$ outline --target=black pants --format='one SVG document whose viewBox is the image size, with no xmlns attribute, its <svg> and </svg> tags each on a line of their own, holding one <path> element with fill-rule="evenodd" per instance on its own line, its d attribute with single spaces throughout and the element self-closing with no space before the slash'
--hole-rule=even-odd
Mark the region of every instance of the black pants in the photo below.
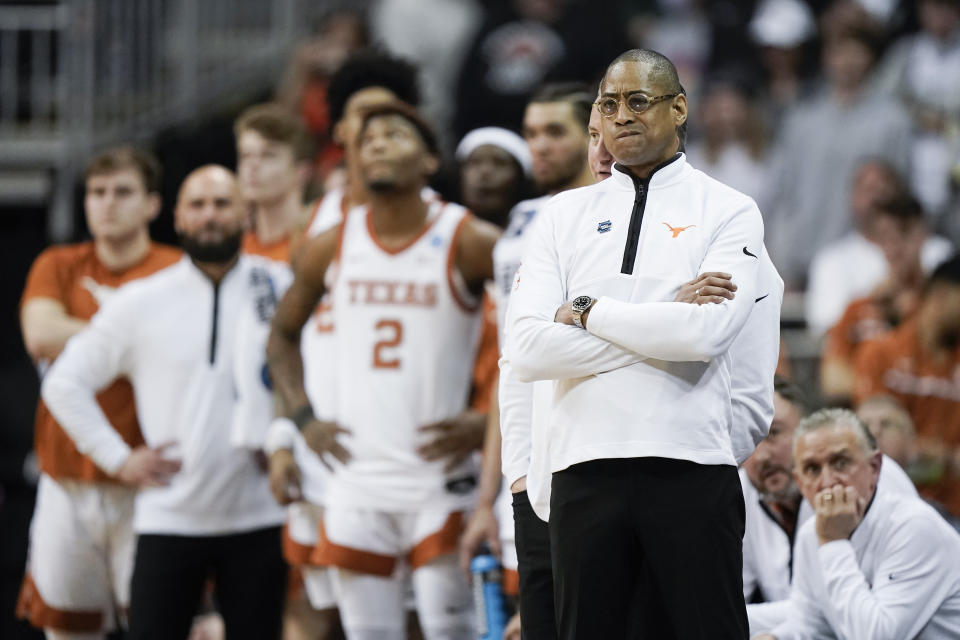
<svg viewBox="0 0 960 640">
<path fill-rule="evenodd" d="M 562 640 L 602 638 L 609 640 L 631 638 L 665 640 L 747 640 L 748 627 L 742 591 L 742 539 L 744 531 L 744 504 L 736 467 L 720 465 L 711 466 L 664 458 L 602 459 L 579 464 L 553 474 L 549 529 L 553 559 L 558 635 Z"/>
<path fill-rule="evenodd" d="M 531 505 L 526 490 L 512 495 L 515 530 L 515 542 L 518 559 L 519 587 L 519 607 L 522 623 L 522 633 L 524 640 L 556 640 L 557 634 L 554 607 L 554 588 L 549 529 L 547 524 L 536 515 Z"/>
<path fill-rule="evenodd" d="M 182 640 L 187 638 L 193 617 L 197 612 L 208 577 L 214 579 L 216 600 L 225 624 L 226 636 L 229 640 L 273 640 L 279 637 L 286 587 L 287 568 L 281 553 L 281 527 L 272 527 L 234 535 L 210 536 L 140 535 L 137 544 L 131 591 L 129 640 Z"/>
</svg>

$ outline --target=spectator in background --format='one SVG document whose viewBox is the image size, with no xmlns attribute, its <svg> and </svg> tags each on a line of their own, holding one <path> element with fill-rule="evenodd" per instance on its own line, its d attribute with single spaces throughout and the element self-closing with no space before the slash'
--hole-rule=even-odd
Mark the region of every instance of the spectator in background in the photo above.
<svg viewBox="0 0 960 640">
<path fill-rule="evenodd" d="M 916 131 L 912 149 L 912 163 L 911 184 L 932 219 L 941 216 L 948 208 L 951 198 L 951 167 L 960 163 L 957 146 L 960 137 L 957 128 L 960 123 L 960 0 L 921 0 L 918 4 L 921 32 L 904 37 L 896 43 L 887 56 L 881 72 L 882 86 L 901 100 L 912 115 Z"/>
<path fill-rule="evenodd" d="M 880 451 L 894 460 L 912 476 L 917 456 L 914 425 L 910 415 L 894 397 L 887 395 L 876 395 L 868 398 L 858 406 L 857 415 L 866 425 L 875 438 Z"/>
<path fill-rule="evenodd" d="M 818 247 L 848 231 L 855 223 L 847 213 L 848 190 L 856 168 L 863 158 L 875 156 L 885 159 L 899 169 L 907 168 L 911 122 L 896 102 L 871 90 L 869 86 L 870 73 L 876 59 L 880 43 L 876 32 L 862 28 L 849 28 L 825 41 L 822 51 L 826 83 L 817 96 L 800 104 L 785 120 L 779 137 L 773 180 L 774 208 L 767 218 L 765 236 L 770 253 L 789 289 L 802 289 L 810 261 Z"/>
<path fill-rule="evenodd" d="M 460 167 L 460 200 L 472 213 L 502 228 L 506 227 L 511 209 L 520 201 L 529 189 L 528 177 L 531 172 L 531 156 L 526 142 L 514 132 L 498 127 L 483 127 L 470 132 L 459 143 L 456 150 L 456 157 Z"/>
<path fill-rule="evenodd" d="M 892 200 L 905 191 L 906 187 L 899 173 L 889 164 L 878 157 L 864 162 L 859 166 L 852 182 L 849 208 L 855 228 L 842 237 L 818 250 L 811 264 L 805 311 L 808 326 L 815 335 L 821 335 L 839 321 L 848 303 L 869 293 L 887 277 L 887 262 L 875 236 L 874 223 L 878 202 Z M 929 272 L 953 252 L 951 242 L 936 236 L 930 236 L 925 240 L 921 253 L 921 262 L 925 271 Z"/>
<path fill-rule="evenodd" d="M 752 197 L 764 211 L 766 203 L 766 187 L 768 183 L 769 165 L 766 156 L 767 149 L 763 123 L 754 111 L 749 91 L 732 79 L 726 80 L 721 79 L 709 85 L 704 92 L 698 119 L 702 125 L 699 143 L 691 144 L 687 152 L 691 164 L 716 179 Z"/>
<path fill-rule="evenodd" d="M 940 461 L 922 456 L 919 450 L 913 421 L 910 415 L 894 397 L 887 395 L 875 395 L 866 399 L 857 409 L 857 415 L 867 426 L 876 439 L 879 450 L 886 456 L 896 461 L 908 474 L 912 481 L 918 484 L 925 484 L 943 470 Z M 940 502 L 926 500 L 956 529 L 960 532 L 960 517 L 951 514 Z"/>
<path fill-rule="evenodd" d="M 601 76 L 608 61 L 626 48 L 623 23 L 617 11 L 600 10 L 581 0 L 508 0 L 498 8 L 491 8 L 460 69 L 454 134 L 459 137 L 477 126 L 493 125 L 514 128 L 522 121 L 524 110 L 532 94 L 546 82 L 575 81 L 592 82 Z"/>
<path fill-rule="evenodd" d="M 877 339 L 898 326 L 911 315 L 918 305 L 924 279 L 921 255 L 927 236 L 927 226 L 921 206 L 913 197 L 905 192 L 877 205 L 873 225 L 873 235 L 887 261 L 887 277 L 867 296 L 854 301 L 849 305 L 840 320 L 827 334 L 821 364 L 821 390 L 825 397 L 837 402 L 849 403 L 852 396 L 854 379 L 853 366 L 856 353 L 865 342 Z"/>
<path fill-rule="evenodd" d="M 315 36 L 298 46 L 294 52 L 277 90 L 277 100 L 292 112 L 301 117 L 313 139 L 316 151 L 316 177 L 321 183 L 333 168 L 342 160 L 342 149 L 331 136 L 332 124 L 336 121 L 331 119 L 327 99 L 327 94 L 331 77 L 350 55 L 368 45 L 369 36 L 364 15 L 355 10 L 341 8 L 328 13 L 320 23 Z"/>
<path fill-rule="evenodd" d="M 420 111 L 431 123 L 436 130 L 444 152 L 451 151 L 459 138 L 453 136 L 451 130 L 456 104 L 456 90 L 463 61 L 478 29 L 483 22 L 485 6 L 504 3 L 480 2 L 476 0 L 381 0 L 372 3 L 369 13 L 371 29 L 375 42 L 383 44 L 390 52 L 416 63 L 420 71 L 424 100 Z"/>
<path fill-rule="evenodd" d="M 290 257 L 292 244 L 304 224 L 303 195 L 311 174 L 310 165 L 312 149 L 306 130 L 299 120 L 280 106 L 272 103 L 252 106 L 244 111 L 236 121 L 234 127 L 237 150 L 237 173 L 244 201 L 252 208 L 253 220 L 252 229 L 245 233 L 242 246 L 244 252 L 267 257 L 286 263 Z"/>
<path fill-rule="evenodd" d="M 764 84 L 758 107 L 769 131 L 778 130 L 786 112 L 809 93 L 808 69 L 809 65 L 809 43 L 816 34 L 816 26 L 809 7 L 800 0 L 765 0 L 759 3 L 749 25 L 749 35 L 758 49 L 760 63 L 764 78 Z"/>
<path fill-rule="evenodd" d="M 934 460 L 940 471 L 920 487 L 921 493 L 942 503 L 955 515 L 960 514 L 960 382 L 960 258 L 955 257 L 939 266 L 926 283 L 920 305 L 914 317 L 884 338 L 865 345 L 857 357 L 855 365 L 855 400 L 859 403 L 876 394 L 892 394 L 906 409 L 915 423 L 921 456 Z"/>
<path fill-rule="evenodd" d="M 727 67 L 735 64 L 733 60 L 751 59 L 752 55 L 743 56 L 742 44 L 744 40 L 738 30 L 740 16 L 745 14 L 747 19 L 752 8 L 753 0 L 742 2 L 704 3 L 697 0 L 645 0 L 640 2 L 622 3 L 627 14 L 629 38 L 633 44 L 659 52 L 674 62 L 688 95 L 697 95 L 702 77 L 710 64 L 716 67 Z M 722 29 L 735 34 L 732 38 L 718 37 L 718 32 Z M 724 15 L 722 20 L 713 20 L 720 14 Z M 720 54 L 716 60 L 711 53 Z M 716 14 L 712 13 L 717 6 Z"/>
</svg>

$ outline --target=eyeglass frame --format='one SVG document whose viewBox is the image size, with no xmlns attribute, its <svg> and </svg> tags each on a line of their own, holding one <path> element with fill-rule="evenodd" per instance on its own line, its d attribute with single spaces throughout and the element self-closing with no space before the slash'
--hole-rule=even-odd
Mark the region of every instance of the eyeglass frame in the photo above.
<svg viewBox="0 0 960 640">
<path fill-rule="evenodd" d="M 635 115 L 641 115 L 647 112 L 654 105 L 667 99 L 674 98 L 683 93 L 681 92 L 656 96 L 647 99 L 648 101 L 645 107 L 640 112 L 629 106 L 629 97 L 638 94 L 647 97 L 640 91 L 630 92 L 627 100 L 622 101 L 620 97 L 607 96 L 603 98 L 599 98 L 594 104 L 603 118 L 611 118 L 615 116 L 619 113 L 622 102 L 626 102 L 628 110 Z M 617 107 L 615 111 L 609 114 L 605 114 L 600 106 L 601 101 L 609 98 L 616 101 Z"/>
</svg>

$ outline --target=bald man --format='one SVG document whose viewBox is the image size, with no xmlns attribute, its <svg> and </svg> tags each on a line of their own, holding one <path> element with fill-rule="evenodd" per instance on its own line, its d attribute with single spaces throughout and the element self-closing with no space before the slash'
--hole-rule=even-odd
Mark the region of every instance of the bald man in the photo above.
<svg viewBox="0 0 960 640">
<path fill-rule="evenodd" d="M 244 214 L 235 176 L 222 166 L 205 166 L 191 173 L 182 185 L 175 210 L 175 227 L 186 255 L 180 262 L 118 290 L 92 319 L 88 327 L 71 339 L 43 382 L 43 399 L 81 452 L 89 456 L 104 472 L 141 488 L 135 501 L 133 526 L 138 538 L 132 582 L 128 639 L 134 640 L 186 638 L 209 576 L 215 581 L 216 597 L 230 640 L 275 638 L 279 630 L 286 570 L 281 555 L 280 526 L 285 516 L 269 494 L 267 477 L 251 451 L 229 444 L 236 382 L 233 378 L 234 337 L 239 317 L 269 313 L 277 294 L 291 279 L 285 266 L 260 258 L 240 254 Z M 132 383 L 145 446 L 132 450 L 114 430 L 95 401 L 98 392 L 122 376 Z"/>
</svg>

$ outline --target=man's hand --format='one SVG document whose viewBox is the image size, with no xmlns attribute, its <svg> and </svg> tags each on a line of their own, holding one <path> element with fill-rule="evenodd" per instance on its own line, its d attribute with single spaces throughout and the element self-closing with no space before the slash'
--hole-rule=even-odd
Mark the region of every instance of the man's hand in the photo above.
<svg viewBox="0 0 960 640">
<path fill-rule="evenodd" d="M 302 499 L 301 480 L 301 474 L 291 449 L 278 449 L 269 457 L 269 486 L 274 499 L 281 505 L 286 505 Z"/>
<path fill-rule="evenodd" d="M 832 541 L 848 539 L 862 519 L 866 506 L 865 502 L 858 494 L 854 487 L 847 487 L 837 484 L 831 488 L 825 489 L 818 493 L 814 499 L 814 506 L 816 514 L 816 529 L 820 544 L 825 544 Z"/>
<path fill-rule="evenodd" d="M 503 640 L 522 640 L 521 621 L 519 611 L 509 621 L 504 631 Z"/>
<path fill-rule="evenodd" d="M 444 470 L 452 471 L 472 453 L 481 449 L 486 429 L 487 418 L 486 414 L 468 409 L 455 417 L 419 427 L 418 431 L 434 436 L 429 442 L 418 447 L 417 453 L 426 460 L 432 461 L 449 458 Z"/>
<path fill-rule="evenodd" d="M 510 488 L 511 493 L 519 493 L 527 490 L 526 476 L 522 476 L 513 483 Z"/>
<path fill-rule="evenodd" d="M 572 306 L 574 302 L 570 301 L 560 306 L 555 313 L 555 322 L 572 326 L 576 326 L 573 319 L 573 311 Z M 587 327 L 588 318 L 593 305 L 591 307 L 582 312 L 580 319 L 584 329 Z"/>
<path fill-rule="evenodd" d="M 731 274 L 719 272 L 705 272 L 696 278 L 682 285 L 674 300 L 676 302 L 690 303 L 699 305 L 711 303 L 721 303 L 727 300 L 732 300 L 737 287 L 732 281 Z"/>
<path fill-rule="evenodd" d="M 164 457 L 164 451 L 177 443 L 169 442 L 153 448 L 144 445 L 134 448 L 116 475 L 118 479 L 127 484 L 143 487 L 160 487 L 168 485 L 172 476 L 180 470 L 182 461 Z"/>
<path fill-rule="evenodd" d="M 501 549 L 498 523 L 491 505 L 478 505 L 470 519 L 461 538 L 459 546 L 460 567 L 465 573 L 469 573 L 470 562 L 483 542 L 487 543 L 491 552 L 495 557 L 500 558 Z"/>
<path fill-rule="evenodd" d="M 558 323 L 574 326 L 572 310 L 572 301 L 563 304 L 556 310 L 554 321 Z"/>
<path fill-rule="evenodd" d="M 318 456 L 322 463 L 329 469 L 333 469 L 323 455 L 328 453 L 345 465 L 351 458 L 351 454 L 337 441 L 337 435 L 342 433 L 347 434 L 351 432 L 338 426 L 335 422 L 313 419 L 304 426 L 301 432 L 306 443 Z"/>
</svg>

